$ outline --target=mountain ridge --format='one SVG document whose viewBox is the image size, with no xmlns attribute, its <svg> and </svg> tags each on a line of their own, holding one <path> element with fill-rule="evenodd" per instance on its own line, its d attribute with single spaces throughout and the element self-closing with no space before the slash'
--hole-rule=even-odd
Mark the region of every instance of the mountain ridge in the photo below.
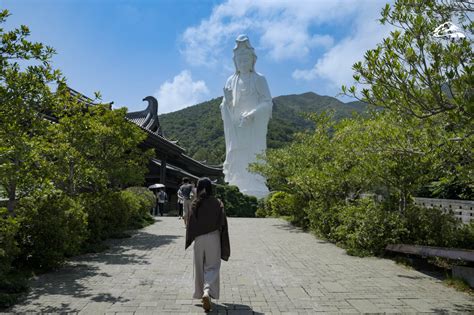
<svg viewBox="0 0 474 315">
<path fill-rule="evenodd" d="M 225 156 L 225 145 L 223 127 L 219 106 L 222 101 L 222 97 L 218 97 L 174 112 L 159 115 L 160 123 L 164 132 L 165 137 L 171 140 L 178 140 L 178 144 L 184 148 L 189 156 L 210 165 L 217 165 L 223 163 Z M 319 113 L 323 111 L 334 110 L 334 119 L 340 119 L 351 116 L 353 112 L 362 113 L 366 110 L 366 106 L 363 102 L 354 101 L 345 103 L 331 96 L 319 95 L 311 91 L 300 94 L 281 95 L 273 98 L 273 114 L 268 126 L 267 143 L 268 148 L 276 148 L 281 147 L 292 141 L 295 133 L 315 128 L 313 123 L 304 118 L 304 113 Z"/>
</svg>

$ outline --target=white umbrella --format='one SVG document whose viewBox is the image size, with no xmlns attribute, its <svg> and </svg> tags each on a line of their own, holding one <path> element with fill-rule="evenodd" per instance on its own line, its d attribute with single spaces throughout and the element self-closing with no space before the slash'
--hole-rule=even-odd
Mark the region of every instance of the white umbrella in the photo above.
<svg viewBox="0 0 474 315">
<path fill-rule="evenodd" d="M 150 189 L 155 189 L 164 188 L 165 186 L 165 185 L 158 183 L 156 184 L 154 184 L 148 187 Z"/>
</svg>

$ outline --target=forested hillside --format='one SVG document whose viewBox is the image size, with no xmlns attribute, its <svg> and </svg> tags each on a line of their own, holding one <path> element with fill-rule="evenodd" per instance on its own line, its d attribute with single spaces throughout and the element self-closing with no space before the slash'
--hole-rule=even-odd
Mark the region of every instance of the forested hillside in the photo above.
<svg viewBox="0 0 474 315">
<path fill-rule="evenodd" d="M 222 121 L 219 106 L 223 98 L 219 97 L 206 102 L 195 105 L 176 112 L 160 115 L 160 119 L 166 138 L 173 140 L 178 140 L 178 144 L 186 149 L 188 155 L 200 161 L 204 161 L 208 164 L 221 164 L 225 157 L 225 147 Z M 269 131 L 267 137 L 268 147 L 273 148 L 281 147 L 293 139 L 294 133 L 313 127 L 312 123 L 304 118 L 304 113 L 319 113 L 326 110 L 334 110 L 336 119 L 352 116 L 352 112 L 363 112 L 366 108 L 364 104 L 359 102 L 344 103 L 332 97 L 319 95 L 309 92 L 304 94 L 279 96 L 274 98 L 273 116 L 269 124 Z"/>
</svg>

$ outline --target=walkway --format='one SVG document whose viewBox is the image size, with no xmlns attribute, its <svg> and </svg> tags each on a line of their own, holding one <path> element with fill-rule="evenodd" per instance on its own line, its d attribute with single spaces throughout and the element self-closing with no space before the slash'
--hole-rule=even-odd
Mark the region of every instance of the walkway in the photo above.
<svg viewBox="0 0 474 315">
<path fill-rule="evenodd" d="M 230 261 L 222 264 L 221 297 L 214 309 L 214 313 L 225 314 L 291 314 L 383 312 L 391 313 L 444 312 L 468 313 L 474 309 L 474 298 L 446 287 L 438 280 L 422 273 L 396 265 L 393 261 L 375 258 L 357 258 L 346 255 L 344 250 L 301 232 L 280 219 L 264 219 L 230 218 L 229 222 L 232 252 Z M 173 217 L 163 217 L 155 224 L 137 232 L 132 238 L 112 241 L 110 250 L 103 253 L 78 257 L 61 270 L 40 276 L 36 279 L 26 302 L 13 308 L 12 312 L 78 312 L 82 314 L 156 314 L 203 313 L 198 300 L 192 300 L 192 248 L 184 251 L 184 230 L 182 222 Z"/>
</svg>

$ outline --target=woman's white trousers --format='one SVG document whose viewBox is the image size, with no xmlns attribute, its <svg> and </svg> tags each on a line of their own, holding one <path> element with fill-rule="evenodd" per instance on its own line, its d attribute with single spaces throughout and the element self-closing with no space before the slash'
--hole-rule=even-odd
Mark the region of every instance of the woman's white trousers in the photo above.
<svg viewBox="0 0 474 315">
<path fill-rule="evenodd" d="M 220 244 L 220 231 L 216 230 L 207 234 L 196 237 L 194 241 L 194 272 L 195 288 L 193 298 L 197 299 L 201 299 L 206 290 L 211 298 L 219 299 L 220 287 L 219 283 L 220 281 L 221 249 Z"/>
</svg>

